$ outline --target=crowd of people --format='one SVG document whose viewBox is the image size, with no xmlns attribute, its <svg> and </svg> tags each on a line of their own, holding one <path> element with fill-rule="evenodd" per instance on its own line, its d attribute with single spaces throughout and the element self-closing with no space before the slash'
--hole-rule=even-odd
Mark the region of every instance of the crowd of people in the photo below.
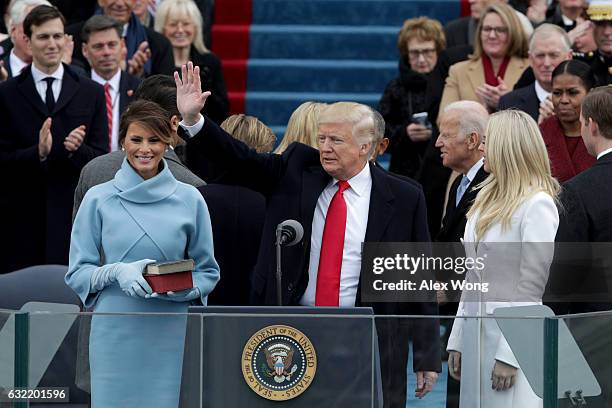
<svg viewBox="0 0 612 408">
<path fill-rule="evenodd" d="M 458 316 L 446 329 L 441 351 L 438 319 L 377 320 L 384 407 L 406 407 L 408 344 L 413 346 L 417 398 L 431 392 L 442 368 L 440 353 L 448 355 L 447 407 L 533 407 L 541 405 L 494 320 L 463 318 L 491 314 L 495 308 L 542 303 L 554 258 L 553 251 L 519 251 L 504 267 L 515 271 L 494 305 L 462 297 L 458 303 L 439 292 L 437 302 L 363 302 L 359 293 L 363 242 L 463 242 L 466 255 L 501 257 L 493 243 L 612 242 L 611 207 L 601 197 L 611 196 L 612 146 L 612 2 L 574 0 L 514 2 L 471 0 L 471 14 L 445 25 L 426 16 L 406 20 L 398 35 L 399 74 L 385 89 L 377 109 L 353 102 L 305 102 L 292 113 L 280 144 L 270 128 L 253 116 L 230 115 L 220 60 L 206 47 L 207 18 L 194 0 L 135 1 L 131 0 L 99 0 L 94 14 L 68 25 L 61 11 L 46 0 L 12 0 L 5 11 L 7 35 L 0 48 L 0 180 L 6 191 L 0 198 L 0 216 L 5 236 L 0 273 L 9 273 L 33 265 L 68 264 L 67 282 L 90 312 L 184 313 L 189 305 L 279 305 L 304 306 L 371 306 L 377 315 Z M 185 319 L 109 319 L 95 315 L 89 336 L 92 403 L 101 406 L 178 406 L 184 339 Z M 142 275 L 147 264 L 193 258 L 193 287 L 180 292 L 155 293 Z M 275 227 L 288 218 L 300 221 L 305 231 L 302 243 L 283 250 L 281 287 L 276 287 Z M 611 303 L 552 304 L 559 313 L 612 310 Z M 390 170 L 382 169 L 377 157 L 390 153 Z M 148 368 L 134 374 L 137 361 L 148 361 Z M 612 389 L 604 390 L 601 404 L 612 401 Z M 474 271 L 468 271 L 465 280 L 483 279 Z"/>
</svg>

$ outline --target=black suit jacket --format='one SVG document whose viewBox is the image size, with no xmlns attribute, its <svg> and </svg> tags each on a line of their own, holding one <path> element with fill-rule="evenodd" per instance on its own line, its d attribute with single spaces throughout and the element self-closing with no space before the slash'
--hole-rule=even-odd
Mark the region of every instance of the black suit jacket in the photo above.
<svg viewBox="0 0 612 408">
<path fill-rule="evenodd" d="M 0 198 L 0 222 L 6 237 L 10 237 L 0 258 L 0 271 L 7 271 L 38 264 L 67 264 L 73 196 L 81 168 L 91 159 L 107 151 L 107 125 L 103 88 L 94 82 L 73 72 L 70 67 L 65 65 L 61 91 L 53 112 L 49 113 L 42 99 L 36 90 L 29 66 L 20 75 L 0 84 L 0 182 L 4 191 Z M 53 142 L 51 152 L 45 161 L 40 162 L 38 155 L 39 132 L 45 119 L 50 116 L 52 120 L 51 130 Z M 81 125 L 86 125 L 86 135 L 83 143 L 77 151 L 70 153 L 64 147 L 63 142 L 70 132 Z"/>
<path fill-rule="evenodd" d="M 148 40 L 148 44 L 151 51 L 151 58 L 152 68 L 151 75 L 158 74 L 173 75 L 174 67 L 174 58 L 171 44 L 164 36 L 149 28 L 145 27 Z M 78 61 L 87 69 L 91 68 L 82 53 L 82 47 L 81 32 L 84 22 L 80 22 L 66 27 L 66 33 L 72 35 L 74 42 L 73 59 Z"/>
<path fill-rule="evenodd" d="M 555 260 L 552 267 L 548 287 L 548 293 L 555 295 L 554 300 L 559 300 L 558 295 L 572 294 L 577 302 L 555 305 L 558 313 L 576 313 L 603 310 L 612 310 L 612 295 L 608 295 L 596 302 L 594 297 L 606 292 L 611 294 L 612 288 L 608 287 L 609 275 L 612 267 L 609 254 L 603 256 L 594 256 L 592 248 L 586 243 L 595 242 L 612 242 L 612 205 L 607 198 L 612 196 L 612 153 L 608 153 L 599 159 L 593 166 L 566 182 L 563 186 L 561 195 L 560 222 L 556 237 L 559 248 L 555 253 Z M 576 245 L 562 243 L 585 243 Z"/>
<path fill-rule="evenodd" d="M 244 187 L 218 184 L 208 184 L 198 188 L 207 204 L 211 219 L 213 235 L 215 257 L 222 272 L 220 281 L 208 297 L 208 305 L 249 305 L 250 283 L 252 275 L 257 259 L 265 217 L 266 205 L 264 196 L 259 193 Z"/>
<path fill-rule="evenodd" d="M 221 129 L 210 120 L 206 120 L 200 136 L 193 137 L 194 142 L 199 144 L 199 150 L 206 153 L 209 160 L 225 163 L 230 172 L 224 179 L 258 191 L 266 197 L 267 208 L 258 259 L 252 283 L 253 299 L 255 304 L 276 305 L 275 260 L 275 230 L 277 225 L 287 219 L 297 220 L 304 228 L 304 235 L 300 245 L 284 248 L 282 262 L 283 278 L 282 289 L 283 305 L 297 305 L 307 287 L 312 222 L 317 201 L 321 193 L 331 179 L 321 166 L 317 149 L 295 142 L 281 155 L 256 153 Z M 408 182 L 371 165 L 372 187 L 365 242 L 410 242 L 429 241 L 424 195 L 416 183 Z M 439 336 L 433 324 L 429 324 L 415 336 L 416 366 L 426 370 L 439 370 L 439 347 L 431 347 Z M 436 304 L 415 302 L 366 304 L 359 302 L 359 296 L 356 303 L 366 306 L 372 306 L 377 314 L 400 314 L 429 315 L 437 313 Z M 436 323 L 432 319 L 427 323 Z"/>
<path fill-rule="evenodd" d="M 473 18 L 470 16 L 465 16 L 448 22 L 444 28 L 444 30 L 448 48 L 467 45 L 473 46 L 473 44 L 470 44 L 469 37 L 470 22 Z M 474 25 L 476 28 L 477 22 Z"/>
<path fill-rule="evenodd" d="M 459 242 L 463 237 L 467 220 L 466 215 L 474 201 L 479 190 L 474 188 L 479 184 L 485 180 L 488 176 L 483 165 L 479 170 L 465 192 L 457 206 L 455 204 L 458 187 L 459 187 L 462 177 L 461 175 L 455 179 L 451 187 L 441 230 L 436 237 L 436 241 L 441 242 Z"/>
<path fill-rule="evenodd" d="M 515 108 L 527 113 L 537 122 L 539 114 L 539 110 L 540 102 L 536 93 L 535 87 L 535 83 L 530 85 L 513 91 L 501 97 L 499 101 L 498 109 L 499 111 L 507 109 Z"/>
<path fill-rule="evenodd" d="M 123 70 L 120 77 L 119 92 L 119 113 L 121 114 L 126 111 L 128 104 L 134 100 L 133 94 L 141 83 L 141 79 L 130 74 Z"/>
</svg>

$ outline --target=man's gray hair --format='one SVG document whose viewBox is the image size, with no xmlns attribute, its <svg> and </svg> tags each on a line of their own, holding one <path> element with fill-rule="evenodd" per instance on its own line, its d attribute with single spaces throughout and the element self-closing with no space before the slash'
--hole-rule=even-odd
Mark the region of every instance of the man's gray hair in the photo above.
<svg viewBox="0 0 612 408">
<path fill-rule="evenodd" d="M 565 52 L 569 52 L 571 49 L 571 41 L 567 33 L 560 27 L 556 25 L 548 23 L 544 23 L 536 28 L 532 34 L 529 40 L 529 53 L 533 53 L 536 40 L 548 40 L 551 38 L 556 38 L 560 39 Z"/>
<path fill-rule="evenodd" d="M 454 102 L 446 106 L 443 112 L 445 114 L 451 111 L 458 111 L 462 114 L 459 115 L 459 131 L 466 137 L 473 132 L 477 133 L 479 140 L 484 135 L 489 117 L 487 110 L 479 103 L 472 101 L 463 100 L 461 101 Z"/>
<path fill-rule="evenodd" d="M 9 31 L 13 27 L 22 24 L 25 19 L 27 15 L 26 10 L 29 7 L 36 7 L 42 5 L 50 6 L 53 7 L 49 1 L 45 0 L 16 0 L 11 6 L 10 10 Z"/>
</svg>

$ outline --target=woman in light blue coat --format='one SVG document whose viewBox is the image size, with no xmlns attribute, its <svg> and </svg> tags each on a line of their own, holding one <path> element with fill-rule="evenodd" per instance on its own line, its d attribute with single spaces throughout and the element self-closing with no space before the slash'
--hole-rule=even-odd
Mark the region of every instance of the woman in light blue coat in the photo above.
<svg viewBox="0 0 612 408">
<path fill-rule="evenodd" d="M 187 307 L 191 304 L 203 304 L 219 279 L 219 268 L 214 258 L 210 215 L 201 194 L 193 187 L 176 181 L 162 157 L 170 142 L 171 126 L 163 109 L 150 101 L 138 101 L 133 103 L 122 117 L 120 127 L 120 143 L 127 156 L 113 180 L 91 188 L 86 194 L 78 212 L 72 229 L 69 266 L 65 281 L 80 297 L 85 306 L 97 313 L 162 313 L 166 315 L 135 316 L 98 314 L 93 316 L 90 337 L 91 392 L 93 407 L 178 407 L 185 335 Z M 193 288 L 181 292 L 161 294 L 153 293 L 142 274 L 147 263 L 194 258 Z"/>
</svg>

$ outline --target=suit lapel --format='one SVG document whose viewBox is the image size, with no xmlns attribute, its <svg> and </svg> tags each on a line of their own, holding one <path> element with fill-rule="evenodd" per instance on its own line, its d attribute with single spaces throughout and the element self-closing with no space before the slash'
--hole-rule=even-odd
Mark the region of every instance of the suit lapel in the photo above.
<svg viewBox="0 0 612 408">
<path fill-rule="evenodd" d="M 301 216 L 305 232 L 304 237 L 310 237 L 314 213 L 319 196 L 332 178 L 319 166 L 312 166 L 303 170 L 302 177 L 301 204 Z"/>
<path fill-rule="evenodd" d="M 31 74 L 31 66 L 27 66 L 17 78 L 18 83 L 17 88 L 27 101 L 41 113 L 45 117 L 49 116 L 47 108 L 36 89 L 33 78 Z"/>
<path fill-rule="evenodd" d="M 77 81 L 68 71 L 67 66 L 64 66 L 64 74 L 62 80 L 62 85 L 60 94 L 58 100 L 55 105 L 54 111 L 53 112 L 54 114 L 63 108 L 73 97 L 77 91 L 79 86 Z"/>
<path fill-rule="evenodd" d="M 129 101 L 129 98 L 127 94 L 128 90 L 128 87 L 126 73 L 122 71 L 120 76 L 119 91 L 119 115 L 126 110 Z"/>
<path fill-rule="evenodd" d="M 478 190 L 474 190 L 475 187 L 486 179 L 488 175 L 484 170 L 484 164 L 479 170 L 467 188 L 457 206 L 450 202 L 450 198 L 456 197 L 456 192 L 460 183 L 461 177 L 458 177 L 453 185 L 454 190 L 454 194 L 449 195 L 449 207 L 452 206 L 452 210 L 449 215 L 448 209 L 447 212 L 447 221 L 444 226 L 445 229 L 450 229 L 466 215 L 476 197 Z"/>
<path fill-rule="evenodd" d="M 386 180 L 387 174 L 382 170 L 371 164 L 370 169 L 372 180 L 372 188 L 370 196 L 370 202 L 368 214 L 368 221 L 364 242 L 375 242 L 380 241 L 386 229 L 394 214 L 392 204 L 394 197 Z"/>
<path fill-rule="evenodd" d="M 537 122 L 537 117 L 539 114 L 539 100 L 536 91 L 535 87 L 535 83 L 529 87 L 529 92 L 526 99 L 525 104 L 527 108 L 528 113 L 533 117 L 535 117 Z"/>
</svg>

